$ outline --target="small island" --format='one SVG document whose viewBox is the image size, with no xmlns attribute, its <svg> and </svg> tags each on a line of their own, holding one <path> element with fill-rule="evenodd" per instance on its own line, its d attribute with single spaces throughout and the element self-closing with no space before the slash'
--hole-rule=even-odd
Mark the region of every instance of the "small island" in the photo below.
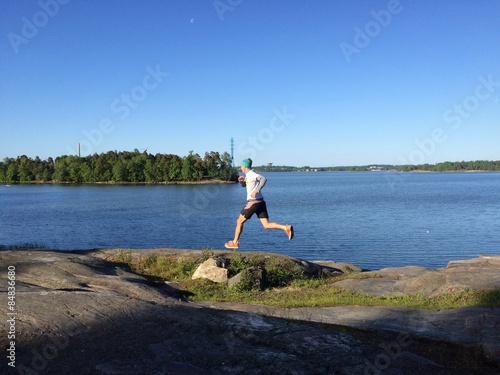
<svg viewBox="0 0 500 375">
<path fill-rule="evenodd" d="M 151 154 L 146 151 L 141 152 L 136 149 L 132 152 L 124 151 L 123 152 L 113 151 L 81 157 L 74 155 L 65 155 L 54 158 L 50 157 L 43 161 L 38 157 L 33 159 L 25 155 L 14 158 L 7 158 L 0 162 L 0 181 L 7 183 L 38 183 L 107 184 L 112 183 L 159 184 L 233 182 L 237 180 L 237 171 L 232 165 L 232 158 L 227 152 L 221 153 L 212 151 L 206 152 L 203 158 L 198 154 L 191 152 L 183 157 L 171 154 Z"/>
</svg>

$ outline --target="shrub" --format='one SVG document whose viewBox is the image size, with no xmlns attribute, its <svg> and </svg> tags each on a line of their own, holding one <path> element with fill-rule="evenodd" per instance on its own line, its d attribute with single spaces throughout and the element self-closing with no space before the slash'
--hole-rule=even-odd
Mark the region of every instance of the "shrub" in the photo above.
<svg viewBox="0 0 500 375">
<path fill-rule="evenodd" d="M 267 272 L 267 278 L 269 287 L 281 287 L 289 285 L 293 281 L 299 279 L 306 279 L 303 270 L 296 263 L 273 257 L 269 257 L 271 258 L 266 259 L 265 268 Z"/>
</svg>

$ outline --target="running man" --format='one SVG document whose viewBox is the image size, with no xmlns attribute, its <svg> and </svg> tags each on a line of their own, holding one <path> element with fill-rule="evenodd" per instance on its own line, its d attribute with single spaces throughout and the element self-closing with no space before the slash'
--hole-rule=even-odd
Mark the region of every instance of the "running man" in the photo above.
<svg viewBox="0 0 500 375">
<path fill-rule="evenodd" d="M 239 239 L 243 230 L 244 223 L 248 220 L 255 214 L 257 215 L 265 229 L 276 229 L 283 230 L 287 235 L 290 241 L 294 235 L 293 226 L 289 225 L 285 225 L 273 222 L 269 222 L 269 217 L 264 199 L 261 191 L 266 182 L 266 178 L 263 176 L 258 174 L 252 168 L 252 161 L 249 157 L 241 162 L 241 170 L 246 176 L 241 176 L 237 179 L 243 187 L 246 187 L 247 193 L 247 203 L 240 213 L 236 223 L 234 239 L 224 244 L 227 249 L 239 249 Z"/>
</svg>

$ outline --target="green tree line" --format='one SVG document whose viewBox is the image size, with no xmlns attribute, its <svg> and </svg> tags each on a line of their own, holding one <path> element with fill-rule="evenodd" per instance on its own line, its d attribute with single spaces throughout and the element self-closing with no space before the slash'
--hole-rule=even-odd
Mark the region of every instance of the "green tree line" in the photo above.
<svg viewBox="0 0 500 375">
<path fill-rule="evenodd" d="M 500 160 L 496 161 L 477 160 L 473 161 L 449 162 L 449 161 L 433 164 L 407 165 L 396 165 L 376 164 L 357 166 L 314 167 L 306 166 L 301 167 L 287 166 L 279 166 L 271 165 L 255 167 L 257 169 L 262 172 L 290 172 L 295 171 L 299 172 L 308 171 L 342 171 L 361 172 L 374 170 L 389 171 L 398 171 L 402 172 L 419 171 L 447 172 L 450 171 L 500 171 Z"/>
<path fill-rule="evenodd" d="M 452 171 L 500 171 L 500 161 L 494 161 L 478 160 L 476 161 L 470 161 L 452 162 L 448 161 L 435 164 L 411 165 L 407 165 L 401 166 L 401 171 L 414 171 L 412 170 L 429 171 L 443 172 Z"/>
<path fill-rule="evenodd" d="M 150 154 L 145 151 L 140 153 L 136 148 L 133 152 L 121 152 L 113 151 L 81 157 L 70 155 L 59 156 L 55 159 L 50 157 L 42 161 L 38 156 L 33 159 L 24 155 L 14 158 L 5 158 L 0 164 L 0 181 L 10 183 L 50 182 L 59 183 L 87 183 L 110 182 L 149 183 L 172 182 L 191 182 L 211 178 L 234 182 L 237 178 L 237 170 L 232 167 L 232 161 L 230 156 L 226 151 L 222 155 L 218 152 L 206 152 L 203 158 L 192 151 L 187 155 L 183 157 L 171 154 Z"/>
<path fill-rule="evenodd" d="M 500 161 L 475 160 L 477 161 L 469 161 L 453 162 L 447 161 L 434 164 L 406 165 L 396 165 L 374 164 L 362 166 L 354 166 L 332 167 L 323 168 L 322 170 L 339 171 L 371 171 L 375 166 L 378 170 L 389 171 L 398 171 L 402 172 L 421 171 L 443 172 L 454 171 L 500 171 Z"/>
</svg>

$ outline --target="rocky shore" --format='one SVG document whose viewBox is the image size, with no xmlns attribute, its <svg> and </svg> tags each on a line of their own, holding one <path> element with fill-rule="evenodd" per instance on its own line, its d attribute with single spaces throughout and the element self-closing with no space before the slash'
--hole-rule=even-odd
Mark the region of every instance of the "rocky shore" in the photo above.
<svg viewBox="0 0 500 375">
<path fill-rule="evenodd" d="M 341 307 L 288 309 L 251 305 L 205 302 L 193 303 L 179 299 L 179 292 L 172 283 L 159 286 L 107 260 L 113 250 L 77 252 L 31 251 L 0 251 L 1 313 L 3 318 L 2 351 L 1 374 L 316 374 L 500 374 L 500 309 L 473 307 L 442 311 L 381 307 L 345 306 Z M 421 293 L 431 296 L 459 290 L 496 291 L 500 288 L 500 256 L 482 256 L 469 260 L 450 262 L 447 267 L 437 270 L 418 267 L 391 268 L 377 271 L 378 278 L 338 281 L 335 286 L 377 295 L 398 295 Z M 335 270 L 340 264 L 302 261 L 305 267 L 327 267 Z M 186 254 L 189 250 L 161 250 L 175 256 Z"/>
</svg>

